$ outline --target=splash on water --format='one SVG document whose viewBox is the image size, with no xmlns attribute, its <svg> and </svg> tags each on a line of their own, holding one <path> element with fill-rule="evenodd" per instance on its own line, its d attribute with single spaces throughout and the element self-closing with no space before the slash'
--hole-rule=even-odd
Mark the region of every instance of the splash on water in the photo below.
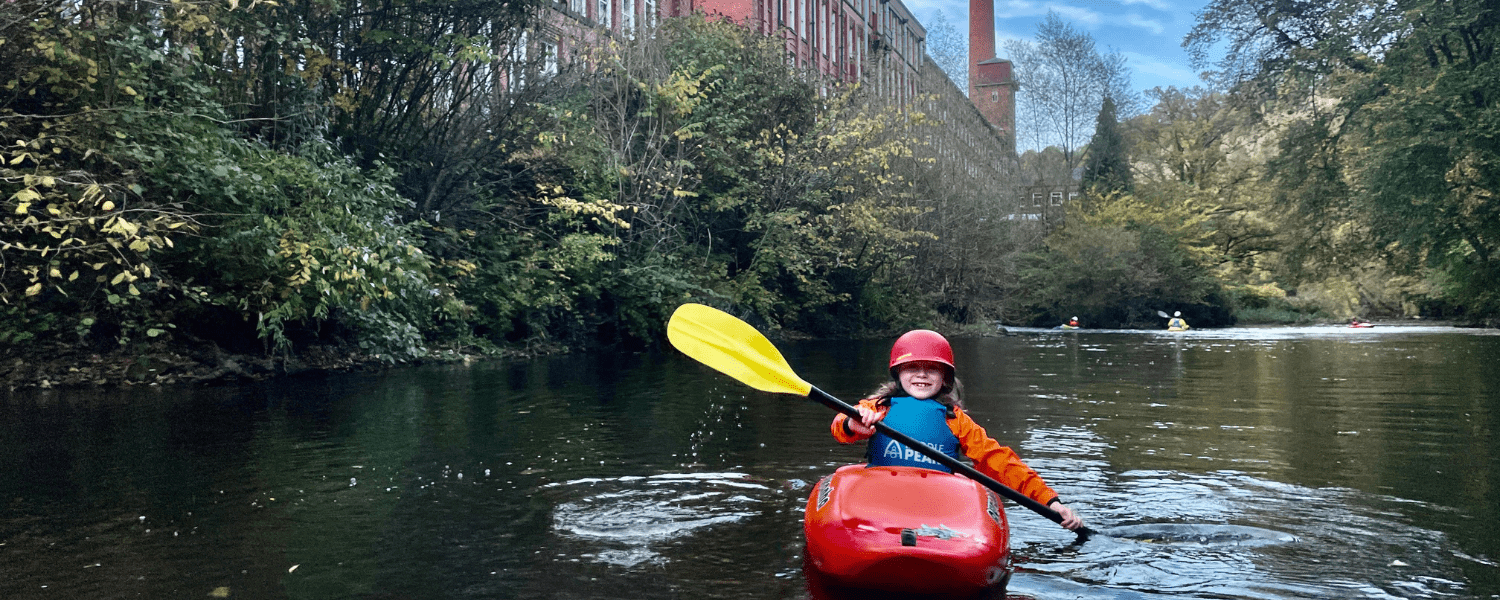
<svg viewBox="0 0 1500 600">
<path fill-rule="evenodd" d="M 1297 542 L 1297 536 L 1273 530 L 1246 526 L 1228 525 L 1162 523 L 1151 523 L 1110 528 L 1100 532 L 1104 535 L 1150 543 L 1244 546 L 1256 546 Z"/>
<path fill-rule="evenodd" d="M 664 564 L 668 560 L 655 549 L 714 526 L 737 522 L 760 513 L 756 508 L 772 490 L 741 473 L 683 473 L 644 477 L 590 478 L 543 486 L 572 497 L 557 504 L 553 512 L 553 529 L 563 535 L 583 542 L 593 549 L 578 555 L 596 562 L 628 567 L 647 564 Z"/>
</svg>

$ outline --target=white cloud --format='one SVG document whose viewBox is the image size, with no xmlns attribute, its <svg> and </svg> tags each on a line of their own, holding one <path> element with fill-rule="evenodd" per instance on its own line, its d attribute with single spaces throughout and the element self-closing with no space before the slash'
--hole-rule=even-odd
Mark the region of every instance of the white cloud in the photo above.
<svg viewBox="0 0 1500 600">
<path fill-rule="evenodd" d="M 1001 2 L 997 2 L 997 17 L 1002 18 L 1011 18 L 1042 15 L 1046 13 L 1046 4 L 1024 0 L 1005 0 Z"/>
<path fill-rule="evenodd" d="M 1015 19 L 1045 15 L 1050 11 L 1055 12 L 1063 18 L 1092 26 L 1098 25 L 1104 21 L 1104 17 L 1098 12 L 1090 9 L 1048 2 L 1044 3 L 1025 0 L 1005 0 L 996 4 L 996 17 L 1000 19 Z"/>
<path fill-rule="evenodd" d="M 1157 10 L 1167 12 L 1172 12 L 1172 6 L 1163 0 L 1122 0 L 1123 4 L 1129 6 L 1129 5 L 1142 4 Z"/>
<path fill-rule="evenodd" d="M 1024 0 L 1001 0 L 996 2 L 996 16 L 1000 19 L 1007 19 L 1031 17 L 1045 15 L 1048 9 L 1049 4 Z"/>
<path fill-rule="evenodd" d="M 1104 16 L 1095 11 L 1084 8 L 1062 5 L 1053 5 L 1049 4 L 1048 8 L 1066 19 L 1070 19 L 1087 25 L 1094 26 L 1101 24 L 1104 20 Z"/>
<path fill-rule="evenodd" d="M 1163 24 L 1153 19 L 1147 19 L 1133 13 L 1125 16 L 1125 22 L 1129 25 L 1151 31 L 1153 34 L 1160 35 L 1166 30 Z"/>
</svg>

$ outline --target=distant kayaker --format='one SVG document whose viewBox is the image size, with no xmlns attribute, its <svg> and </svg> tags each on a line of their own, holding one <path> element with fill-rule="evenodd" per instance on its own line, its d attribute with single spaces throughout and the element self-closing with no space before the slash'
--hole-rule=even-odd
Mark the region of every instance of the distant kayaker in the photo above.
<svg viewBox="0 0 1500 600">
<path fill-rule="evenodd" d="M 1173 316 L 1169 321 L 1167 325 L 1169 330 L 1182 331 L 1190 328 L 1188 324 L 1181 317 L 1180 311 L 1174 311 Z"/>
<path fill-rule="evenodd" d="M 897 430 L 958 460 L 961 453 L 972 459 L 974 468 L 1055 511 L 1064 518 L 1061 525 L 1073 531 L 1084 526 L 1083 519 L 1060 501 L 1056 492 L 1009 447 L 1002 446 L 965 413 L 961 400 L 962 386 L 956 375 L 951 346 L 942 335 L 929 330 L 913 330 L 901 336 L 891 350 L 889 369 L 891 379 L 858 405 L 860 418 L 855 421 L 840 413 L 833 421 L 831 427 L 834 439 L 846 444 L 869 439 L 867 457 L 869 466 L 913 466 L 948 472 L 948 468 L 875 430 L 874 424 L 883 420 Z"/>
<path fill-rule="evenodd" d="M 1067 325 L 1075 328 L 1080 326 L 1079 323 L 1078 317 L 1074 316 L 1068 321 Z"/>
</svg>

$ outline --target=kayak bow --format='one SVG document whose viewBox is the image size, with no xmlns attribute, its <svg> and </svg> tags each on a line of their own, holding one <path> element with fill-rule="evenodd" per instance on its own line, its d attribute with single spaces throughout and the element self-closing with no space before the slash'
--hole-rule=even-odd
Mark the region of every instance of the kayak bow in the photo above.
<svg viewBox="0 0 1500 600">
<path fill-rule="evenodd" d="M 974 481 L 958 475 L 914 467 L 867 467 L 861 464 L 844 466 L 818 483 L 808 497 L 804 522 L 810 578 L 821 577 L 839 586 L 924 594 L 965 594 L 1004 586 L 1010 575 L 1007 519 L 999 497 Z"/>
</svg>

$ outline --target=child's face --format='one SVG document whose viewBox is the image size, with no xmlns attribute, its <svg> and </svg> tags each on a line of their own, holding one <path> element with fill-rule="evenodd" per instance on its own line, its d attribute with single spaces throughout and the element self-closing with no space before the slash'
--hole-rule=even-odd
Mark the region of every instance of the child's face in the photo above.
<svg viewBox="0 0 1500 600">
<path fill-rule="evenodd" d="M 938 395 L 942 388 L 946 372 L 946 367 L 939 363 L 924 361 L 917 361 L 901 365 L 898 370 L 898 380 L 906 393 L 917 399 L 929 399 Z"/>
</svg>

